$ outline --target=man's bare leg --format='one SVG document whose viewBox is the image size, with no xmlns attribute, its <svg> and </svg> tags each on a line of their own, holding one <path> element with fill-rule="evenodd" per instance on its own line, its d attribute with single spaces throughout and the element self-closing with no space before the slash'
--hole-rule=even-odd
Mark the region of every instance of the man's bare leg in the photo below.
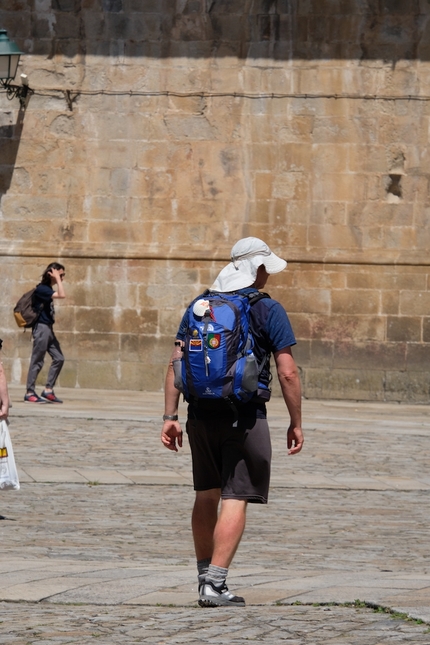
<svg viewBox="0 0 430 645">
<path fill-rule="evenodd" d="M 218 507 L 220 499 L 220 489 L 212 489 L 207 491 L 197 491 L 192 516 L 192 529 L 197 560 L 210 558 L 212 564 L 225 568 L 229 567 L 239 545 L 246 524 L 246 500 L 225 499 L 221 501 L 221 509 L 218 517 Z"/>
<path fill-rule="evenodd" d="M 218 518 L 218 507 L 221 493 L 220 489 L 212 489 L 205 491 L 196 491 L 196 496 L 192 516 L 192 529 L 196 556 L 197 560 L 212 559 L 214 547 L 214 533 Z"/>
<path fill-rule="evenodd" d="M 245 528 L 246 518 L 246 501 L 233 499 L 223 499 L 221 502 L 221 510 L 215 528 L 213 537 L 214 545 L 211 563 L 216 566 L 225 568 L 229 567 L 237 550 Z"/>
<path fill-rule="evenodd" d="M 229 567 L 239 545 L 245 526 L 247 501 L 231 499 L 221 500 L 221 508 L 218 516 L 218 507 L 220 499 L 220 489 L 213 489 L 209 491 L 197 491 L 192 518 L 192 526 L 199 573 L 199 604 L 210 607 L 219 605 L 246 606 L 243 598 L 235 596 L 228 591 L 225 583 Z"/>
</svg>

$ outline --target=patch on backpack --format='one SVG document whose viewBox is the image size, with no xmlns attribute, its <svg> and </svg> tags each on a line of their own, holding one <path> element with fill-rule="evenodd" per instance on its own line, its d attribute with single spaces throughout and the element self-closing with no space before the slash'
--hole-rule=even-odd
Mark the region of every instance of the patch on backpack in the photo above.
<svg viewBox="0 0 430 645">
<path fill-rule="evenodd" d="M 212 349 L 218 349 L 221 343 L 221 334 L 208 334 L 208 341 L 207 339 L 208 346 Z"/>
<path fill-rule="evenodd" d="M 197 339 L 190 339 L 189 344 L 189 351 L 202 351 L 203 346 L 202 341 L 203 340 L 199 338 Z"/>
</svg>

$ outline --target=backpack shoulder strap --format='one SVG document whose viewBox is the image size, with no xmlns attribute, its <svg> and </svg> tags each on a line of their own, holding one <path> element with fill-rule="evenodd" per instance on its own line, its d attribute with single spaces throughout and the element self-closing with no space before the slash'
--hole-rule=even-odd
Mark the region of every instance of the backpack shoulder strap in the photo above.
<svg viewBox="0 0 430 645">
<path fill-rule="evenodd" d="M 256 291 L 248 293 L 247 296 L 249 300 L 250 308 L 256 303 L 262 299 L 267 298 L 272 298 L 268 293 L 256 290 Z M 268 360 L 269 354 L 264 354 L 260 363 L 257 365 L 258 369 L 258 375 L 260 375 L 265 365 Z M 250 327 L 252 331 L 251 323 L 252 324 L 250 320 Z"/>
<path fill-rule="evenodd" d="M 255 291 L 248 294 L 247 295 L 248 298 L 250 303 L 250 306 L 254 305 L 255 303 L 264 298 L 271 298 L 271 297 L 268 293 L 257 291 Z"/>
<path fill-rule="evenodd" d="M 34 321 L 33 322 L 32 327 L 35 327 L 38 321 L 43 309 L 43 303 L 41 300 L 38 304 L 38 306 L 36 306 L 35 297 L 35 292 L 38 285 L 37 285 L 30 291 L 31 295 L 31 304 L 33 309 L 36 313 L 37 315 Z"/>
</svg>

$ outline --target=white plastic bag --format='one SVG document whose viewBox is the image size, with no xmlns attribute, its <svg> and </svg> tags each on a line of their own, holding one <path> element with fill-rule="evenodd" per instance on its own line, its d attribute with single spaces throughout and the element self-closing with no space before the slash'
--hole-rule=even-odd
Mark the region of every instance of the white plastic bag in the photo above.
<svg viewBox="0 0 430 645">
<path fill-rule="evenodd" d="M 6 421 L 0 421 L 0 490 L 18 490 L 20 485 L 13 452 L 12 444 L 8 427 Z"/>
</svg>

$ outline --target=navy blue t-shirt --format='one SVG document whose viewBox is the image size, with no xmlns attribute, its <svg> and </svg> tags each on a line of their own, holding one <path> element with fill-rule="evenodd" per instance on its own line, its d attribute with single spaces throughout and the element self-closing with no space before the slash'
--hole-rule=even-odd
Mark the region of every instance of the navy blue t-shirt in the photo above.
<svg viewBox="0 0 430 645">
<path fill-rule="evenodd" d="M 38 321 L 39 322 L 49 325 L 53 325 L 55 321 L 55 313 L 53 301 L 53 295 L 55 292 L 50 286 L 42 284 L 38 284 L 33 296 L 34 309 L 39 310 L 41 304 L 43 305 Z"/>
<path fill-rule="evenodd" d="M 253 350 L 259 364 L 267 357 L 266 363 L 260 375 L 260 381 L 269 387 L 271 379 L 269 358 L 270 360 L 270 355 L 288 347 L 295 345 L 296 341 L 288 316 L 282 305 L 277 301 L 271 298 L 263 297 L 251 306 L 250 323 L 255 343 Z M 185 314 L 184 314 L 176 337 L 180 340 L 185 340 L 187 323 Z M 235 292 L 242 294 L 255 293 L 256 289 L 252 287 L 238 290 Z"/>
</svg>

